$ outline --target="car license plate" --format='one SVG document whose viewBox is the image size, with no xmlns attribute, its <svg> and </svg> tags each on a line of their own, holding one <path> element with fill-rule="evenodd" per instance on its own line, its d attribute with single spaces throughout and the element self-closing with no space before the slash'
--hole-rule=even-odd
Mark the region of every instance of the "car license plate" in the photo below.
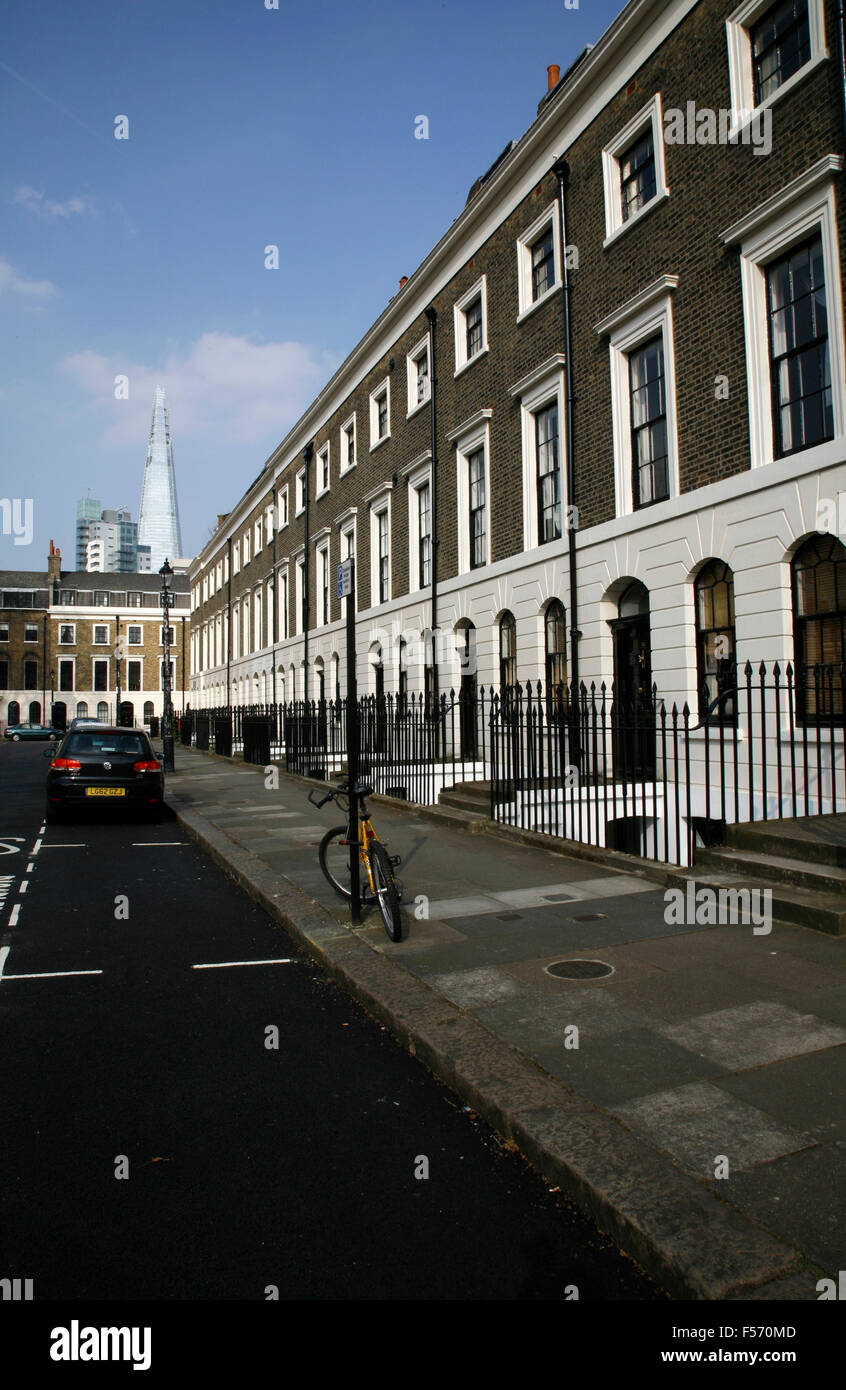
<svg viewBox="0 0 846 1390">
<path fill-rule="evenodd" d="M 86 790 L 86 796 L 102 797 L 117 796 L 123 796 L 127 793 L 124 787 L 114 787 L 110 788 L 88 787 Z"/>
</svg>

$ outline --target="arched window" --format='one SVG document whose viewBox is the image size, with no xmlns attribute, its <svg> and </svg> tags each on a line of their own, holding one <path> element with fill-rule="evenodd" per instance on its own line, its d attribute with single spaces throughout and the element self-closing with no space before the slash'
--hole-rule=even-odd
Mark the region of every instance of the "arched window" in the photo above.
<svg viewBox="0 0 846 1390">
<path fill-rule="evenodd" d="M 108 704 L 104 701 L 99 701 L 97 707 L 97 720 L 103 722 L 108 722 Z"/>
<path fill-rule="evenodd" d="M 846 656 L 846 549 L 836 537 L 829 535 L 815 535 L 801 546 L 792 562 L 795 659 L 796 669 L 797 717 L 806 723 L 843 722 L 844 694 L 840 667 Z"/>
<path fill-rule="evenodd" d="M 88 705 L 87 701 L 78 701 L 76 707 L 76 717 L 88 717 Z"/>
<path fill-rule="evenodd" d="M 561 602 L 555 598 L 548 605 L 545 616 L 545 671 L 547 694 L 551 696 L 566 698 L 566 691 L 561 688 L 566 686 L 566 646 L 565 611 Z"/>
<path fill-rule="evenodd" d="M 145 723 L 149 724 L 154 715 L 154 706 L 152 701 L 145 701 L 143 708 L 143 719 Z"/>
<path fill-rule="evenodd" d="M 704 718 L 715 700 L 726 695 L 710 713 L 712 722 L 736 724 L 736 698 L 728 693 L 737 685 L 733 577 L 731 569 L 720 560 L 711 560 L 699 571 L 694 584 L 695 594 L 697 649 L 697 669 L 700 718 Z"/>
<path fill-rule="evenodd" d="M 20 706 L 19 702 L 14 700 L 9 703 L 7 714 L 7 725 L 15 725 L 20 723 Z"/>
<path fill-rule="evenodd" d="M 516 649 L 516 623 L 512 613 L 507 611 L 501 617 L 499 625 L 499 663 L 500 687 L 505 688 L 513 688 L 517 682 Z"/>
</svg>

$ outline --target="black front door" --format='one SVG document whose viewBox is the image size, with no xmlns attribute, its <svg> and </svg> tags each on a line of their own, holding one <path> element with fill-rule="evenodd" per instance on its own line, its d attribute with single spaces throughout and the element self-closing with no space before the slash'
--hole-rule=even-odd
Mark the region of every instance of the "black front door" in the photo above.
<svg viewBox="0 0 846 1390">
<path fill-rule="evenodd" d="M 641 584 L 632 584 L 621 599 L 619 607 L 620 616 L 611 623 L 614 642 L 614 699 L 612 713 L 615 778 L 634 779 L 652 778 L 655 774 L 655 719 L 652 690 L 650 629 L 647 592 Z"/>
</svg>

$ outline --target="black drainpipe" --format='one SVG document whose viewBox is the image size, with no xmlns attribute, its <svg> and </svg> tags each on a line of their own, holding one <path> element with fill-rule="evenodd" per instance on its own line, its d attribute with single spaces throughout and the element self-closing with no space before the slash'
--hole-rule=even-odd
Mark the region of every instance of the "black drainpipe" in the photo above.
<svg viewBox="0 0 846 1390">
<path fill-rule="evenodd" d="M 304 538 L 305 549 L 304 553 L 302 615 L 304 642 L 304 668 L 303 701 L 308 700 L 308 635 L 310 611 L 309 595 L 309 533 L 310 511 L 310 464 L 314 444 L 310 441 L 301 452 L 305 465 L 304 494 L 305 505 Z"/>
<path fill-rule="evenodd" d="M 561 226 L 562 275 L 562 302 L 565 357 L 565 429 L 567 468 L 567 508 L 575 508 L 575 476 L 573 446 L 573 404 L 570 315 L 570 285 L 568 272 L 565 197 L 570 167 L 562 157 L 552 168 L 557 178 Z M 579 642 L 582 635 L 578 626 L 576 528 L 571 524 L 568 528 L 570 595 L 570 621 L 571 655 L 570 666 L 571 685 L 579 690 Z"/>
<path fill-rule="evenodd" d="M 434 306 L 429 306 L 425 312 L 429 324 L 430 340 L 430 403 L 431 493 L 430 501 L 431 551 L 431 625 L 432 657 L 432 691 L 433 707 L 437 708 L 438 688 L 438 674 L 435 631 L 437 626 L 437 567 L 438 549 L 437 526 L 437 443 L 436 420 L 436 370 L 435 337 L 437 314 Z"/>
</svg>

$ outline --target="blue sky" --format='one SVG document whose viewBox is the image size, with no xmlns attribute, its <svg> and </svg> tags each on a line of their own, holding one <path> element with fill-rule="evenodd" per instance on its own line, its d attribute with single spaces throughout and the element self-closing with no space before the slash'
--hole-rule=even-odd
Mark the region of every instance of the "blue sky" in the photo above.
<svg viewBox="0 0 846 1390">
<path fill-rule="evenodd" d="M 462 209 L 470 184 L 534 118 L 550 62 L 565 67 L 609 26 L 623 1 L 497 0 L 397 4 L 395 0 L 266 5 L 262 0 L 6 0 L 0 68 L 0 313 L 1 497 L 33 499 L 33 538 L 28 546 L 0 533 L 0 568 L 41 569 L 51 537 L 72 565 L 76 500 L 88 490 L 106 506 L 127 505 L 137 519 L 154 388 L 161 383 L 168 393 L 185 553 L 197 553 L 218 513 L 229 510 L 302 411 Z M 265 269 L 264 247 L 279 246 L 280 269 Z M 129 377 L 129 400 L 115 400 L 114 377 Z M 429 119 L 429 140 L 414 139 L 415 116 Z M 129 140 L 114 139 L 115 118 L 128 117 Z"/>
</svg>

